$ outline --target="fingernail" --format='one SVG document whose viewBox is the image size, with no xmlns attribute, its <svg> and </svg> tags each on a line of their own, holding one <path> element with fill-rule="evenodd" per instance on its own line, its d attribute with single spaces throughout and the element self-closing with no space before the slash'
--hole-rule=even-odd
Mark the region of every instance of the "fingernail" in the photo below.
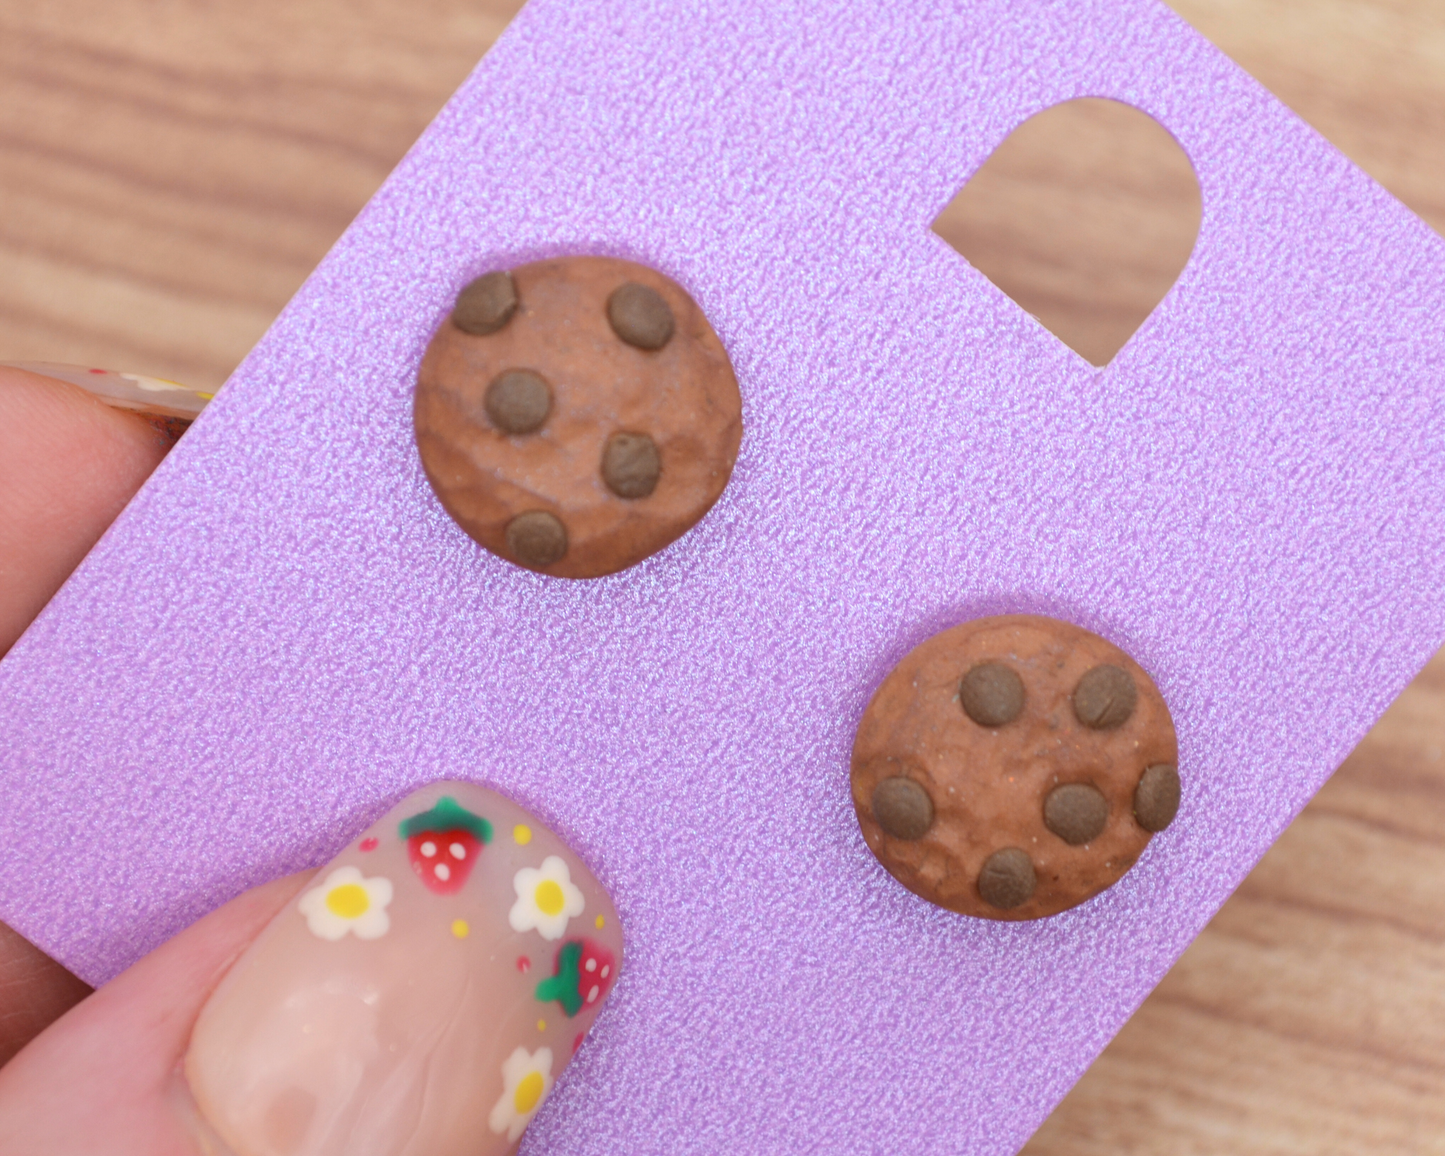
<svg viewBox="0 0 1445 1156">
<path fill-rule="evenodd" d="M 58 363 L 18 361 L 0 364 L 74 384 L 111 406 L 140 414 L 153 422 L 164 433 L 177 439 L 215 395 L 159 378 L 104 369 Z"/>
<path fill-rule="evenodd" d="M 236 1156 L 392 1156 L 462 1152 L 483 1156 L 509 1152 L 544 1102 L 613 988 L 622 958 L 622 935 L 610 898 L 574 852 L 534 817 L 499 794 L 471 784 L 444 781 L 416 792 L 351 842 L 263 932 L 223 979 L 198 1018 L 183 1069 L 201 1119 Z"/>
</svg>

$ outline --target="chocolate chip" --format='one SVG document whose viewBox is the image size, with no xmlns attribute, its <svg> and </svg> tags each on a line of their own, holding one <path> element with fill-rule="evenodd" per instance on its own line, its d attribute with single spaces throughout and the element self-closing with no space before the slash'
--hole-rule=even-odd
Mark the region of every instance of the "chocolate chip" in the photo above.
<svg viewBox="0 0 1445 1156">
<path fill-rule="evenodd" d="M 1025 694 L 1023 682 L 1013 669 L 999 662 L 988 662 L 972 667 L 959 683 L 959 699 L 963 710 L 975 722 L 982 726 L 998 727 L 1014 720 L 1022 711 Z"/>
<path fill-rule="evenodd" d="M 653 493 L 659 479 L 661 468 L 660 455 L 654 442 L 647 434 L 617 433 L 610 438 L 605 447 L 601 467 L 602 477 L 609 488 L 620 497 L 630 499 L 644 498 Z"/>
<path fill-rule="evenodd" d="M 506 325 L 517 309 L 518 299 L 511 274 L 505 271 L 494 271 L 472 281 L 459 293 L 452 315 L 452 321 L 460 330 L 474 335 L 483 336 L 496 332 Z"/>
<path fill-rule="evenodd" d="M 874 817 L 886 833 L 898 839 L 915 840 L 923 836 L 932 825 L 934 818 L 934 805 L 926 789 L 913 779 L 897 776 L 882 780 L 873 790 L 872 805 Z"/>
<path fill-rule="evenodd" d="M 1003 909 L 1014 908 L 1026 902 L 1033 896 L 1036 886 L 1036 874 L 1032 863 L 1026 852 L 1018 848 L 1006 848 L 991 855 L 984 863 L 978 879 L 978 887 L 981 897 L 993 907 Z"/>
<path fill-rule="evenodd" d="M 652 288 L 633 282 L 626 282 L 609 296 L 607 307 L 608 319 L 615 333 L 626 343 L 645 350 L 657 350 L 666 345 L 674 333 L 674 318 L 670 308 L 662 296 Z"/>
<path fill-rule="evenodd" d="M 1181 797 L 1181 785 L 1176 765 L 1171 764 L 1156 764 L 1145 769 L 1134 794 L 1134 814 L 1140 826 L 1151 832 L 1160 832 L 1170 825 L 1177 813 Z"/>
<path fill-rule="evenodd" d="M 503 372 L 488 387 L 484 402 L 486 412 L 493 425 L 504 433 L 512 435 L 528 434 L 540 428 L 550 414 L 552 403 L 551 389 L 545 379 L 531 370 L 520 369 Z"/>
<path fill-rule="evenodd" d="M 1131 717 L 1137 702 L 1137 690 L 1130 675 L 1119 667 L 1105 664 L 1094 667 L 1083 675 L 1074 691 L 1073 704 L 1076 716 L 1081 723 L 1093 729 L 1105 730 L 1119 727 Z"/>
<path fill-rule="evenodd" d="M 558 561 L 566 554 L 568 543 L 566 528 L 557 517 L 545 511 L 533 510 L 514 517 L 507 525 L 505 535 L 507 548 L 514 559 L 524 566 L 535 569 L 542 569 Z"/>
<path fill-rule="evenodd" d="M 1109 809 L 1107 800 L 1097 788 L 1088 784 L 1064 784 L 1049 792 L 1044 804 L 1044 822 L 1047 828 L 1069 845 L 1078 846 L 1089 843 L 1102 832 L 1107 822 Z"/>
</svg>

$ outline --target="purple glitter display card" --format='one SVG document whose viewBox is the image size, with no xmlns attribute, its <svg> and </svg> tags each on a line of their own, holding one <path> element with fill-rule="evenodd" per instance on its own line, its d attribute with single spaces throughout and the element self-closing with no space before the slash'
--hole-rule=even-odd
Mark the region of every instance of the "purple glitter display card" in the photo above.
<svg viewBox="0 0 1445 1156">
<path fill-rule="evenodd" d="M 1427 229 L 1168 11 L 1146 0 L 676 3 L 535 0 L 447 107 L 140 496 L 0 668 L 3 919 L 97 982 L 246 886 L 323 859 L 410 786 L 445 775 L 488 782 L 535 810 L 584 853 L 618 901 L 630 954 L 616 996 L 524 1144 L 533 1153 L 1008 1153 L 1024 1141 L 1306 800 L 1445 637 L 1445 248 Z M 411 435 L 411 387 L 421 354 L 459 286 L 481 271 L 567 251 L 621 255 L 660 267 L 695 295 L 734 358 L 744 397 L 745 440 L 731 487 L 699 528 L 636 570 L 588 584 L 512 569 L 472 544 L 442 512 L 422 474 Z M 1122 883 L 1070 913 L 1031 924 L 992 924 L 933 909 L 889 878 L 863 845 L 847 790 L 851 735 L 871 691 L 906 650 L 944 625 L 1005 610 L 1050 613 L 1096 630 L 1128 649 L 1157 680 L 1179 727 L 1184 804 Z M 929 221 L 1013 128 L 1036 111 L 1080 95 L 1119 98 L 1161 120 L 1195 163 L 1204 199 L 1199 244 L 1174 289 L 1110 366 L 1096 371 L 1060 344 L 927 230 Z"/>
</svg>

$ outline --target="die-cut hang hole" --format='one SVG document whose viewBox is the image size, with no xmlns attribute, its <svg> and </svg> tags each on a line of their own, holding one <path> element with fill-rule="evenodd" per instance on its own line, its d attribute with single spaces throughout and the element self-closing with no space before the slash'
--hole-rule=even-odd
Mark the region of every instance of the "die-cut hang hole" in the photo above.
<svg viewBox="0 0 1445 1156">
<path fill-rule="evenodd" d="M 1058 104 L 1030 118 L 1011 133 L 932 223 L 932 230 L 1071 349 L 1096 366 L 1106 365 L 1136 332 L 1179 277 L 1193 249 L 1201 220 L 1200 188 L 1192 164 L 1176 140 L 1159 122 L 1133 107 L 1112 100 L 1089 98 Z"/>
</svg>

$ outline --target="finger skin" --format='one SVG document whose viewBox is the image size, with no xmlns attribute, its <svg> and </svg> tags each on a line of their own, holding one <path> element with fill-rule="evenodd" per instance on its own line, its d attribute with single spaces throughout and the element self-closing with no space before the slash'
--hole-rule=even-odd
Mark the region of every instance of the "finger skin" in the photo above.
<svg viewBox="0 0 1445 1156">
<path fill-rule="evenodd" d="M 234 960 L 312 876 L 308 871 L 251 890 L 209 915 L 105 985 L 48 1028 L 0 1072 L 0 1152 L 87 1156 L 201 1156 L 176 1092 L 179 1067 L 200 1009 Z"/>
<path fill-rule="evenodd" d="M 5 925 L 0 923 L 0 1067 L 7 1062 L 50 1024 L 90 993 L 90 987 Z"/>
<path fill-rule="evenodd" d="M 164 456 L 169 443 L 144 419 L 106 405 L 72 384 L 0 365 L 0 657 L 14 643 Z M 0 1065 L 90 991 L 86 985 L 6 926 L 0 923 Z"/>
<path fill-rule="evenodd" d="M 163 458 L 169 443 L 153 426 L 135 414 L 108 406 L 74 385 L 20 370 L 0 366 L 0 656 L 10 648 Z"/>
</svg>

